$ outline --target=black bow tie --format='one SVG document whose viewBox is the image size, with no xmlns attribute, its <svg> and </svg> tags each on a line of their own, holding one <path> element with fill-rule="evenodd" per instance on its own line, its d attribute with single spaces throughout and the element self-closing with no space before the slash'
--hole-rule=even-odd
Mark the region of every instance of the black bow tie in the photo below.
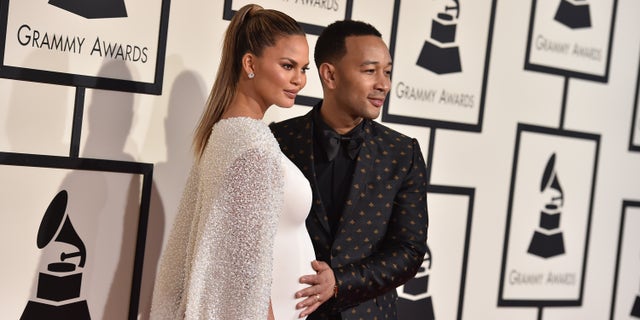
<svg viewBox="0 0 640 320">
<path fill-rule="evenodd" d="M 341 146 L 345 146 L 344 147 L 347 153 L 352 160 L 355 159 L 359 151 L 363 141 L 362 130 L 356 131 L 353 135 L 349 136 L 343 136 L 332 130 L 323 130 L 323 138 L 322 140 L 324 148 L 327 154 L 328 160 L 332 161 L 337 155 Z"/>
</svg>

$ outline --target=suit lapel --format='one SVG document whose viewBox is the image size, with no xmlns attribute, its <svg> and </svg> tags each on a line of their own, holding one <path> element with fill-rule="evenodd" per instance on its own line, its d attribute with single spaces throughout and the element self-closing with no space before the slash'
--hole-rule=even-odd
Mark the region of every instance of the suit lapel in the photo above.
<svg viewBox="0 0 640 320">
<path fill-rule="evenodd" d="M 313 156 L 313 127 L 312 110 L 304 116 L 300 130 L 301 140 L 303 143 L 295 144 L 300 146 L 299 148 L 290 150 L 292 158 L 309 181 L 314 194 L 311 214 L 314 214 L 326 232 L 331 233 L 327 217 L 326 211 L 322 203 L 320 194 L 317 185 Z M 365 139 L 358 155 L 351 185 L 342 214 L 346 222 L 349 217 L 354 217 L 355 210 L 364 206 L 360 203 L 363 198 L 360 194 L 366 192 L 367 185 L 367 181 L 370 181 L 369 176 L 373 169 L 374 161 L 377 151 L 374 144 L 369 144 L 369 141 L 376 138 L 370 122 L 365 123 Z M 300 156 L 301 154 L 310 156 Z M 341 224 L 338 229 L 342 228 Z"/>
<path fill-rule="evenodd" d="M 313 121 L 312 116 L 313 110 L 304 116 L 306 120 L 302 122 L 304 126 L 301 131 L 302 141 L 309 142 L 300 144 L 300 150 L 295 150 L 295 152 L 301 151 L 302 154 L 310 155 L 307 157 L 296 157 L 300 162 L 298 166 L 309 181 L 314 194 L 313 195 L 313 202 L 311 212 L 311 214 L 315 214 L 318 220 L 327 233 L 331 234 L 325 209 L 322 203 L 320 194 L 317 185 L 313 155 L 314 148 L 313 135 Z"/>
<path fill-rule="evenodd" d="M 365 137 L 363 141 L 363 144 L 358 154 L 351 184 L 342 213 L 342 216 L 345 222 L 343 223 L 349 223 L 347 219 L 351 217 L 353 218 L 357 217 L 356 209 L 366 207 L 361 203 L 364 198 L 359 195 L 367 192 L 367 181 L 370 181 L 369 176 L 373 169 L 375 154 L 374 144 L 370 144 L 367 142 L 373 138 L 371 127 L 368 121 L 365 125 Z M 337 227 L 339 229 L 344 228 L 342 224 Z M 341 234 L 338 229 L 336 233 L 337 234 Z"/>
</svg>

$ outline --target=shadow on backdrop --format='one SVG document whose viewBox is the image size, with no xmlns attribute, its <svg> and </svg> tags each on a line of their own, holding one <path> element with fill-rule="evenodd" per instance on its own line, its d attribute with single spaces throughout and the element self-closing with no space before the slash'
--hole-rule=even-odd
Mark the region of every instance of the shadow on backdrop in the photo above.
<svg viewBox="0 0 640 320">
<path fill-rule="evenodd" d="M 171 56 L 167 59 L 165 79 L 175 79 L 171 86 L 166 110 L 162 104 L 154 106 L 152 120 L 164 122 L 164 136 L 166 147 L 166 161 L 155 163 L 154 168 L 154 182 L 151 201 L 142 285 L 142 291 L 140 299 L 139 320 L 149 320 L 152 296 L 158 262 L 161 254 L 165 228 L 171 224 L 167 223 L 165 211 L 176 212 L 178 207 L 184 185 L 193 160 L 191 149 L 192 134 L 205 102 L 207 94 L 202 80 L 193 71 L 183 71 L 176 75 L 171 74 L 171 70 L 185 70 L 179 57 Z M 146 143 L 147 146 L 158 145 L 157 141 Z"/>
</svg>

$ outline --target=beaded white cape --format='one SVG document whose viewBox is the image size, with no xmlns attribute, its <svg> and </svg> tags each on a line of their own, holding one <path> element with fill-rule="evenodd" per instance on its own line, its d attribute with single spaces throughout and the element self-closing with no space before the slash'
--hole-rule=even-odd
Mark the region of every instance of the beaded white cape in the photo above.
<svg viewBox="0 0 640 320">
<path fill-rule="evenodd" d="M 183 195 L 177 216 L 161 259 L 154 289 L 151 316 L 152 320 L 169 319 L 206 319 L 211 320 L 266 319 L 271 288 L 273 241 L 282 207 L 283 187 L 281 152 L 277 143 L 267 125 L 263 121 L 247 118 L 231 118 L 222 120 L 215 124 L 202 158 L 192 168 Z"/>
</svg>

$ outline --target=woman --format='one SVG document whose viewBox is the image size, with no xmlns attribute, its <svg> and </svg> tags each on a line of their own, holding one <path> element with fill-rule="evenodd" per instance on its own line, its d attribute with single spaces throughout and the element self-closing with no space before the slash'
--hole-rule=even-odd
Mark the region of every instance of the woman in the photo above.
<svg viewBox="0 0 640 320">
<path fill-rule="evenodd" d="M 220 66 L 204 112 L 195 133 L 194 144 L 196 160 L 189 177 L 174 226 L 161 261 L 154 292 L 151 319 L 274 319 L 297 319 L 301 310 L 296 311 L 294 293 L 301 289 L 298 279 L 301 275 L 314 273 L 310 264 L 314 257 L 313 249 L 303 223 L 311 205 L 311 191 L 308 182 L 297 168 L 281 152 L 269 128 L 261 119 L 272 104 L 282 107 L 292 107 L 297 93 L 305 86 L 308 66 L 308 46 L 304 32 L 292 18 L 278 11 L 264 9 L 257 5 L 246 5 L 236 13 L 226 31 Z M 317 308 L 319 301 L 304 309 Z M 314 296 L 302 298 L 311 302 Z"/>
</svg>

